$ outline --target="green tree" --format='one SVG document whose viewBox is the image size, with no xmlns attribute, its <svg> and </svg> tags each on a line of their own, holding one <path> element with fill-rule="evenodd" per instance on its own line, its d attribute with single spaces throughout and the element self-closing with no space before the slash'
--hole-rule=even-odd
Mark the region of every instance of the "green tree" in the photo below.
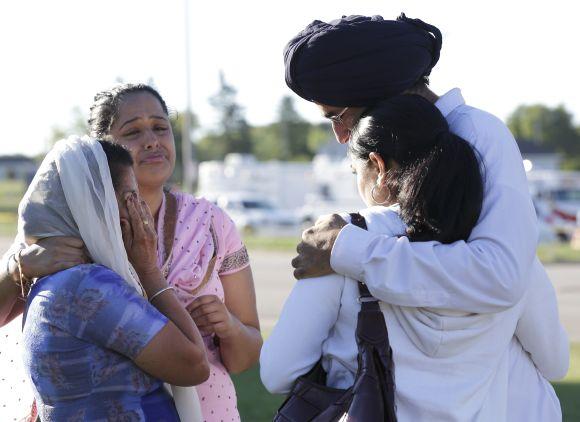
<svg viewBox="0 0 580 422">
<path fill-rule="evenodd" d="M 252 138 L 254 142 L 253 152 L 259 160 L 272 160 L 270 159 L 301 161 L 311 159 L 321 145 L 327 142 L 332 137 L 329 124 L 311 124 L 303 119 L 295 109 L 294 100 L 286 95 L 281 101 L 278 110 L 278 120 L 273 124 L 252 128 Z"/>
<path fill-rule="evenodd" d="M 253 145 L 253 152 L 257 159 L 262 161 L 271 160 L 281 160 L 288 152 L 283 150 L 283 145 L 279 133 L 279 129 L 277 124 L 270 124 L 265 126 L 253 127 L 251 130 Z"/>
<path fill-rule="evenodd" d="M 307 143 L 309 151 L 314 155 L 321 147 L 329 142 L 336 142 L 335 137 L 330 124 L 328 123 L 318 123 L 320 124 L 315 124 L 310 127 L 308 135 Z"/>
<path fill-rule="evenodd" d="M 252 153 L 252 143 L 250 135 L 250 127 L 245 119 L 243 107 L 237 103 L 237 92 L 235 88 L 226 82 L 223 72 L 220 72 L 220 89 L 214 96 L 210 98 L 210 104 L 217 110 L 219 117 L 219 124 L 217 132 L 210 135 L 213 138 L 220 138 L 219 145 L 213 153 L 220 151 L 225 153 L 229 152 L 248 153 Z M 222 157 L 213 157 L 217 159 Z"/>
<path fill-rule="evenodd" d="M 308 133 L 310 129 L 310 124 L 303 119 L 295 109 L 293 97 L 284 96 L 281 101 L 278 114 L 278 129 L 281 145 L 280 149 L 282 154 L 281 158 L 285 160 L 307 159 L 312 157 L 311 151 L 309 151 L 307 142 L 308 140 Z"/>
<path fill-rule="evenodd" d="M 215 133 L 210 132 L 200 139 L 195 145 L 196 157 L 200 162 L 214 160 L 223 160 L 226 154 L 230 152 L 229 146 L 225 141 L 224 137 Z"/>
<path fill-rule="evenodd" d="M 72 135 L 83 135 L 88 134 L 88 129 L 87 116 L 83 112 L 80 107 L 76 106 L 71 111 L 71 118 L 65 125 L 56 125 L 52 127 L 48 140 L 48 145 L 50 149 L 57 141 Z"/>
<path fill-rule="evenodd" d="M 535 105 L 523 105 L 518 107 L 508 118 L 508 126 L 517 139 L 525 139 L 543 144 L 564 155 L 566 159 L 580 156 L 580 133 L 578 128 L 574 127 L 572 116 L 563 106 L 553 108 L 543 105 L 537 104 Z"/>
</svg>

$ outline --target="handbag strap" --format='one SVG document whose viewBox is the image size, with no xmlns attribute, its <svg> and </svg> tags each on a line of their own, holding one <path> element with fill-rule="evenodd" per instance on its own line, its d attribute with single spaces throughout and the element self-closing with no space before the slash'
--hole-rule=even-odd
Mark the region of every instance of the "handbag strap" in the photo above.
<svg viewBox="0 0 580 422">
<path fill-rule="evenodd" d="M 373 297 L 365 283 L 358 281 L 359 295 L 359 303 L 361 303 L 361 310 L 365 310 L 372 311 L 380 310 L 377 299 Z M 368 231 L 368 229 L 365 218 L 359 213 L 350 213 L 351 220 L 351 224 Z"/>
<path fill-rule="evenodd" d="M 378 304 L 378 300 L 372 296 L 365 283 L 358 281 L 359 295 L 359 301 L 361 304 L 361 309 L 375 310 L 380 308 Z M 351 224 L 368 231 L 368 229 L 365 218 L 359 213 L 350 213 L 351 220 Z"/>
<path fill-rule="evenodd" d="M 385 318 L 380 308 L 378 300 L 372 296 L 366 284 L 359 281 L 358 285 L 360 294 L 359 299 L 361 306 L 358 316 L 356 331 L 356 337 L 358 348 L 359 369 L 358 378 L 362 370 L 374 372 L 373 376 L 380 376 L 385 382 L 381 389 L 385 405 L 385 421 L 396 421 L 395 400 L 394 394 L 395 388 L 393 354 L 390 344 Z M 367 225 L 363 216 L 357 213 L 351 213 L 351 223 L 363 229 L 367 230 Z"/>
</svg>

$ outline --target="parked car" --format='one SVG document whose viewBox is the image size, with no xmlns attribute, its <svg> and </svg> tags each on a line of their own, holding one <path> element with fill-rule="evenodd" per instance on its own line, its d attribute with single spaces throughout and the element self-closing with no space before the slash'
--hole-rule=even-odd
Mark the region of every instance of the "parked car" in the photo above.
<svg viewBox="0 0 580 422">
<path fill-rule="evenodd" d="M 549 227 L 555 237 L 559 240 L 565 242 L 570 241 L 574 233 L 578 226 L 578 215 L 580 212 L 580 189 L 570 188 L 555 188 L 542 190 L 535 195 L 534 202 L 539 221 Z"/>
<path fill-rule="evenodd" d="M 211 200 L 228 213 L 240 231 L 247 233 L 259 233 L 270 232 L 275 234 L 282 232 L 297 232 L 300 225 L 300 220 L 296 211 L 290 210 L 286 210 L 278 207 L 265 197 L 251 192 L 235 192 L 216 195 L 213 198 L 205 197 Z"/>
</svg>

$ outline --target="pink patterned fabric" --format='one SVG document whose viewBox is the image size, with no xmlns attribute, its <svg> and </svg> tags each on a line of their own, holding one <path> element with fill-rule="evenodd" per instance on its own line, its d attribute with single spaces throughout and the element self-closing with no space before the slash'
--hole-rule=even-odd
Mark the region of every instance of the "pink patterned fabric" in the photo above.
<svg viewBox="0 0 580 422">
<path fill-rule="evenodd" d="M 181 192 L 173 192 L 177 199 L 177 217 L 173 247 L 165 266 L 162 261 L 165 254 L 162 238 L 164 239 L 163 224 L 165 213 L 165 202 L 163 202 L 158 219 L 158 263 L 167 273 L 167 282 L 176 288 L 177 295 L 183 305 L 187 306 L 197 297 L 205 295 L 216 295 L 224 302 L 224 292 L 219 276 L 234 273 L 249 266 L 247 251 L 233 222 L 225 212 L 204 198 L 197 198 Z M 240 421 L 235 388 L 229 375 L 221 360 L 219 347 L 215 345 L 213 336 L 205 336 L 204 340 L 207 349 L 210 366 L 210 377 L 206 382 L 196 387 L 198 392 L 204 418 L 207 422 L 216 421 Z M 205 286 L 200 286 L 215 252 L 216 260 L 211 276 Z"/>
</svg>

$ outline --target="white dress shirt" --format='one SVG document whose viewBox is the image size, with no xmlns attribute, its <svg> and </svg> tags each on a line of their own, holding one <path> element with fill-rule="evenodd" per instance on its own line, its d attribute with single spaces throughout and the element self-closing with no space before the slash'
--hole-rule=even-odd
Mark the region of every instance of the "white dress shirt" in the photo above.
<svg viewBox="0 0 580 422">
<path fill-rule="evenodd" d="M 443 308 L 482 313 L 503 310 L 519 302 L 529 284 L 531 269 L 540 266 L 535 260 L 538 232 L 536 214 L 530 197 L 521 155 L 514 139 L 506 126 L 493 115 L 466 105 L 459 89 L 453 89 L 441 97 L 435 104 L 446 118 L 452 132 L 471 143 L 482 157 L 485 181 L 485 193 L 481 216 L 468 241 L 444 245 L 437 242 L 411 242 L 405 237 L 397 238 L 375 233 L 371 233 L 349 224 L 342 229 L 334 245 L 331 256 L 331 266 L 338 273 L 365 282 L 374 296 L 390 304 L 405 306 Z"/>
<path fill-rule="evenodd" d="M 513 307 L 495 313 L 477 314 L 444 309 L 403 307 L 381 303 L 394 353 L 397 416 L 400 422 L 413 421 L 505 421 L 548 422 L 561 420 L 560 405 L 552 387 L 545 378 L 560 378 L 566 374 L 569 358 L 568 339 L 559 321 L 555 293 L 541 265 L 530 281 L 523 298 Z M 355 329 L 359 310 L 357 282 L 347 277 L 335 274 L 329 276 L 298 281 L 287 300 L 278 323 L 262 348 L 260 360 L 262 382 L 272 393 L 287 393 L 298 376 L 305 374 L 322 356 L 324 369 L 328 372 L 327 385 L 338 388 L 346 388 L 352 386 L 357 367 L 357 351 Z M 403 234 L 405 229 L 395 208 L 374 207 L 363 211 L 370 233 L 394 236 Z M 348 246 L 356 254 L 357 243 Z"/>
</svg>

